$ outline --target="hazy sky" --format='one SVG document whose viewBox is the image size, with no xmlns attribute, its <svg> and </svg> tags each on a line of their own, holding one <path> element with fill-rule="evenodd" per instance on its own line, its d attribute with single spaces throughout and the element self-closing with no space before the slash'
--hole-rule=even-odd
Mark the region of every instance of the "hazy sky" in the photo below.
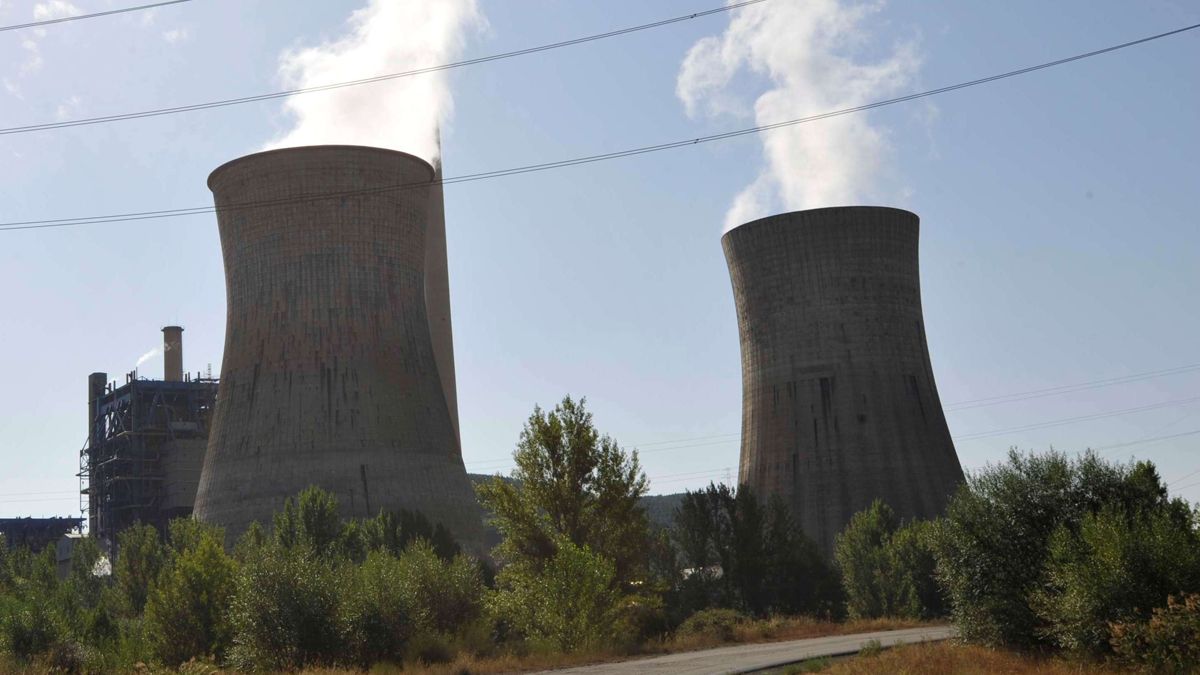
<svg viewBox="0 0 1200 675">
<path fill-rule="evenodd" d="M 1187 498 L 1200 497 L 1199 436 L 1200 410 L 1200 369 L 1047 397 L 954 410 L 961 402 L 1200 364 L 1200 231 L 1195 204 L 1200 188 L 1200 35 L 1199 31 L 1012 80 L 787 131 L 550 172 L 451 186 L 446 191 L 452 301 L 464 459 L 472 472 L 502 471 L 533 404 L 552 405 L 566 393 L 587 396 L 598 426 L 641 454 L 654 492 L 673 492 L 736 477 L 741 386 L 735 312 L 719 236 L 728 222 L 787 209 L 859 202 L 901 206 L 921 215 L 922 296 L 933 365 L 954 436 L 968 470 L 1001 459 L 1008 448 L 1078 450 L 1091 446 L 1110 458 L 1150 458 Z M 771 0 L 760 6 L 604 41 L 452 71 L 439 79 L 402 81 L 174 116 L 0 137 L 0 222 L 209 205 L 205 179 L 216 165 L 272 144 L 341 139 L 428 151 L 429 126 L 440 118 L 447 177 L 699 136 L 968 80 L 1200 22 L 1196 3 L 1163 1 L 859 2 Z M 408 2 L 199 0 L 152 11 L 0 34 L 0 128 L 237 97 L 529 47 L 716 7 L 720 1 L 442 0 L 419 8 Z M 86 376 L 96 370 L 118 379 L 161 342 L 162 325 L 183 324 L 185 368 L 220 372 L 226 300 L 215 219 L 210 215 L 0 234 L 0 516 L 77 513 L 77 455 L 86 435 Z M 69 3 L 0 0 L 0 26 L 71 11 Z M 136 3 L 114 0 L 71 0 L 86 13 Z M 153 354 L 140 368 L 143 376 L 161 377 L 161 357 Z M 1080 416 L 1092 419 L 1014 431 Z"/>
</svg>

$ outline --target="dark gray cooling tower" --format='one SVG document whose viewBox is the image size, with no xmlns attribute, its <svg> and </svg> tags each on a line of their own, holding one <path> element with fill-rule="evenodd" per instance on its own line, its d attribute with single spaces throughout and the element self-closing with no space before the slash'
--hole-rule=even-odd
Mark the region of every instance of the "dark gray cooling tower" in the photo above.
<svg viewBox="0 0 1200 675">
<path fill-rule="evenodd" d="M 195 509 L 198 518 L 224 526 L 235 536 L 253 521 L 267 523 L 286 498 L 314 483 L 338 495 L 344 516 L 371 516 L 383 509 L 411 509 L 447 526 L 468 548 L 477 548 L 481 533 L 480 512 L 467 476 L 432 341 L 425 296 L 426 230 L 430 215 L 432 167 L 421 159 L 399 152 L 356 146 L 317 146 L 268 151 L 237 159 L 216 169 L 207 181 L 216 201 L 226 276 L 228 312 L 221 384 Z"/>
<path fill-rule="evenodd" d="M 835 537 L 854 515 L 880 497 L 902 518 L 938 516 L 963 477 L 934 382 L 923 323 L 918 268 L 918 216 L 904 210 L 880 207 L 838 207 L 787 213 L 746 223 L 724 234 L 722 242 L 731 276 L 739 325 L 743 381 L 743 402 L 740 480 L 763 496 L 780 495 L 791 507 L 802 529 L 830 556 Z"/>
</svg>

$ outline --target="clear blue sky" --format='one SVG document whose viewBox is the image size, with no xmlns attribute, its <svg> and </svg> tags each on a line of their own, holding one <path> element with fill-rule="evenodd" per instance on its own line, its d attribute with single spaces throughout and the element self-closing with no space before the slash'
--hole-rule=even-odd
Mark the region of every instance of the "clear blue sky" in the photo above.
<svg viewBox="0 0 1200 675">
<path fill-rule="evenodd" d="M 1199 363 L 1200 233 L 1195 202 L 1200 190 L 1200 34 L 1192 33 L 1041 73 L 869 113 L 870 124 L 886 135 L 886 203 L 914 210 L 922 217 L 921 264 L 926 327 L 940 394 L 945 404 Z M 447 188 L 450 269 L 464 459 L 473 472 L 501 470 L 534 403 L 551 406 L 565 393 L 587 396 L 599 427 L 627 445 L 639 446 L 654 492 L 674 492 L 737 476 L 740 379 L 735 313 L 719 239 L 729 205 L 763 167 L 762 140 L 752 137 L 623 160 Z M 203 216 L 0 234 L 0 516 L 70 514 L 78 510 L 77 457 L 86 433 L 86 375 L 101 369 L 117 379 L 160 342 L 163 324 L 185 325 L 185 368 L 219 372 L 224 329 L 224 285 L 215 219 Z M 197 0 L 144 15 L 133 14 L 0 34 L 0 127 L 255 94 L 280 88 L 280 51 L 337 36 L 360 0 L 293 3 L 276 0 Z M 649 32 L 455 71 L 449 78 L 455 113 L 444 133 L 446 174 L 455 175 L 621 149 L 752 125 L 754 120 L 688 115 L 674 90 L 681 63 L 696 40 L 722 34 L 731 19 L 718 15 Z M 290 125 L 278 101 L 174 116 L 0 138 L 0 222 L 211 204 L 204 178 L 218 164 L 260 148 Z M 1065 56 L 1200 21 L 1195 3 L 1163 1 L 931 2 L 893 3 L 864 19 L 864 59 L 908 43 L 921 61 L 908 89 L 934 87 Z M 487 30 L 468 34 L 464 56 L 474 57 L 613 29 L 717 6 L 719 0 L 596 1 L 482 0 Z M 1200 396 L 1200 370 L 1132 383 L 948 413 L 957 437 Z M 957 442 L 968 470 L 1000 459 L 1009 447 L 1072 451 L 1200 430 L 1200 403 L 1193 403 Z M 1100 451 L 1108 457 L 1152 459 L 1169 481 L 1200 468 L 1200 434 Z M 0 0 L 0 25 L 33 20 L 32 0 Z M 742 71 L 732 87 L 761 93 L 762 72 Z M 1200 499 L 1200 472 L 1176 483 L 1190 500 Z M 77 0 L 85 12 L 137 3 Z M 142 367 L 142 376 L 162 376 L 157 357 Z"/>
</svg>

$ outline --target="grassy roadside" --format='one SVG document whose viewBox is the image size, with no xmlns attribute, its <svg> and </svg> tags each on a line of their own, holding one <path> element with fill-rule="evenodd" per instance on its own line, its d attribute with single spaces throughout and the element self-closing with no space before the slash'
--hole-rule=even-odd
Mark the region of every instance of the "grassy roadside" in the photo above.
<svg viewBox="0 0 1200 675">
<path fill-rule="evenodd" d="M 813 668 L 811 664 L 800 664 L 774 672 L 786 674 L 817 672 L 827 675 L 875 675 L 879 673 L 899 675 L 979 675 L 1001 673 L 1009 675 L 1113 675 L 1137 672 L 1095 662 L 1068 660 L 1063 658 L 1019 653 L 1014 651 L 993 649 L 948 641 L 935 643 L 906 645 L 884 650 L 876 654 L 836 660 Z"/>
<path fill-rule="evenodd" d="M 750 621 L 735 627 L 732 640 L 725 640 L 713 635 L 689 635 L 645 644 L 635 650 L 621 652 L 613 651 L 582 652 L 567 654 L 556 653 L 532 654 L 501 654 L 485 656 L 460 655 L 453 661 L 445 664 L 397 666 L 378 665 L 369 672 L 381 675 L 396 673 L 426 673 L 432 675 L 492 674 L 497 673 L 525 672 L 608 662 L 664 654 L 692 651 L 736 644 L 749 644 L 911 628 L 937 624 L 919 621 L 886 619 L 862 621 L 832 622 L 803 617 L 789 617 Z M 311 669 L 304 671 L 305 675 L 348 675 L 354 671 L 335 669 Z"/>
</svg>

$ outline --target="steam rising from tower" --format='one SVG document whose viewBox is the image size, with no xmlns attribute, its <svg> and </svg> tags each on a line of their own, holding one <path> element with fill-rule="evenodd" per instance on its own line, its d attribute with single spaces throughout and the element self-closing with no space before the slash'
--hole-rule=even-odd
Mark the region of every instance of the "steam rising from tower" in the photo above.
<svg viewBox="0 0 1200 675">
<path fill-rule="evenodd" d="M 419 158 L 399 152 L 358 146 L 319 146 L 270 151 L 244 157 L 219 167 L 208 179 L 216 201 L 226 275 L 228 312 L 221 386 L 195 509 L 198 518 L 222 525 L 235 535 L 254 521 L 266 522 L 287 497 L 314 483 L 337 494 L 344 516 L 371 516 L 382 510 L 413 509 L 446 526 L 470 548 L 480 541 L 480 516 L 466 473 L 431 331 L 426 295 L 427 233 L 431 216 L 433 167 Z M 247 208 L 229 208 L 246 202 L 264 204 Z"/>
<path fill-rule="evenodd" d="M 731 275 L 740 334 L 743 383 L 743 405 L 740 480 L 762 496 L 780 495 L 790 506 L 803 530 L 830 556 L 835 537 L 855 514 L 880 497 L 902 518 L 938 516 L 963 477 L 937 393 L 924 332 L 918 268 L 918 217 L 904 210 L 878 207 L 838 207 L 786 213 L 746 223 L 726 233 L 721 239 Z"/>
</svg>

